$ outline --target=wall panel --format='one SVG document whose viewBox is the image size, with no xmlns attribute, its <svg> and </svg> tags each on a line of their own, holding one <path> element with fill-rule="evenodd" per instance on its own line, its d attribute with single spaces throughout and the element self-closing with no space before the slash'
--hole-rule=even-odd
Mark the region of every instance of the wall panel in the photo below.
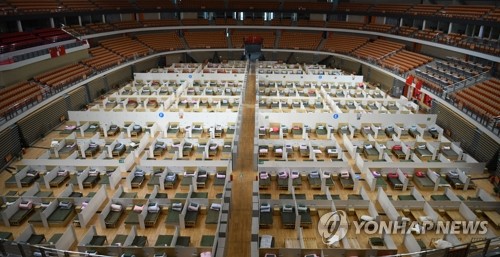
<svg viewBox="0 0 500 257">
<path fill-rule="evenodd" d="M 11 158 L 15 158 L 16 155 L 20 153 L 22 148 L 17 126 L 15 125 L 11 127 L 4 130 L 0 132 L 0 145 L 3 147 L 0 147 L 0 169 L 6 166 L 8 162 Z"/>
<path fill-rule="evenodd" d="M 122 68 L 109 74 L 105 77 L 107 81 L 107 85 L 111 88 L 122 83 L 132 79 L 131 69 L 131 65 L 126 67 Z"/>
<path fill-rule="evenodd" d="M 82 106 L 83 105 L 87 104 L 87 93 L 84 87 L 79 87 L 79 88 L 69 93 L 70 107 L 69 109 L 72 110 L 77 111 L 75 110 L 80 110 Z"/>
<path fill-rule="evenodd" d="M 60 124 L 62 120 L 67 118 L 67 110 L 66 103 L 64 98 L 60 98 L 50 103 L 24 118 L 19 121 L 18 125 L 22 134 L 22 136 L 26 143 L 31 146 L 39 139 L 43 137 L 50 131 Z"/>
<path fill-rule="evenodd" d="M 90 94 L 90 99 L 94 99 L 100 96 L 101 94 L 101 90 L 106 90 L 106 86 L 104 78 L 98 78 L 88 83 L 88 86 Z"/>
</svg>

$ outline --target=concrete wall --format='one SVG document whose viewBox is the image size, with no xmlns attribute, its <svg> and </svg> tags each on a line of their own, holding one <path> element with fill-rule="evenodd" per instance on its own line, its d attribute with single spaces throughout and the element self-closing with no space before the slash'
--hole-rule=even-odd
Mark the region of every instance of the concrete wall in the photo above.
<svg viewBox="0 0 500 257">
<path fill-rule="evenodd" d="M 454 56 L 458 58 L 465 58 L 465 55 L 457 52 L 455 52 L 441 48 L 438 48 L 426 45 L 422 45 L 421 49 L 421 53 L 424 54 L 435 57 L 439 57 L 441 58 L 447 56 Z"/>
</svg>

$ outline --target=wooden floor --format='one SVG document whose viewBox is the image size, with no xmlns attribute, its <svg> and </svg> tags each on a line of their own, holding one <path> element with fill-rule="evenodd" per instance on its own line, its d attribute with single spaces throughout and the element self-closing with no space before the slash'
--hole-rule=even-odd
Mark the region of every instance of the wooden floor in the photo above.
<svg viewBox="0 0 500 257">
<path fill-rule="evenodd" d="M 252 184 L 255 180 L 256 172 L 253 159 L 255 120 L 256 81 L 255 64 L 251 63 L 245 90 L 245 97 L 241 102 L 243 106 L 240 137 L 239 139 L 238 152 L 233 171 L 232 194 L 231 210 L 230 214 L 228 240 L 226 244 L 226 256 L 233 256 L 250 257 L 250 251 L 252 212 Z M 183 230 L 182 235 L 191 236 L 194 246 L 198 245 L 202 234 L 215 234 L 215 229 L 202 227 Z M 139 235 L 146 235 L 150 241 L 150 246 L 156 239 L 157 235 L 164 234 L 173 234 L 173 228 L 158 225 L 156 229 L 139 230 Z M 25 157 L 30 158 L 36 158 L 50 146 L 52 134 L 36 143 L 34 148 L 30 148 Z M 109 235 L 108 240 L 113 241 L 111 235 L 128 233 L 128 229 L 123 226 L 115 229 L 102 229 L 97 225 L 99 234 Z M 278 238 L 291 238 L 295 235 L 292 230 L 270 229 L 264 234 L 270 234 Z M 45 234 L 48 239 L 55 233 L 62 233 L 66 227 L 50 228 L 36 227 L 36 232 Z M 493 188 L 486 179 L 474 180 L 479 187 L 493 195 Z M 331 194 L 339 194 L 342 199 L 347 199 L 347 195 L 352 192 L 333 187 Z M 305 238 L 318 240 L 314 226 L 305 231 Z M 313 194 L 318 192 L 305 187 L 295 193 L 307 194 L 307 199 L 312 199 Z M 200 190 L 209 193 L 209 198 L 214 198 L 216 194 L 221 192 L 209 186 L 206 190 Z M 264 193 L 270 193 L 274 199 L 278 199 L 280 193 L 288 193 L 284 191 L 268 190 Z M 16 236 L 25 229 L 25 226 L 8 228 Z M 420 191 L 426 200 L 430 200 L 430 194 L 440 194 L 440 192 Z M 0 186 L 11 175 L 7 172 L 3 172 L 0 176 Z M 81 238 L 88 228 L 76 228 L 77 238 Z M 149 190 L 146 186 L 136 191 L 140 197 L 147 194 Z M 170 197 L 185 190 L 179 189 L 166 191 Z M 465 197 L 475 195 L 474 189 L 459 194 Z M 387 194 L 394 196 L 402 193 L 399 191 L 394 191 L 388 187 Z M 352 158 L 348 158 L 349 164 L 355 171 L 359 172 Z M 315 244 L 319 247 L 323 246 L 321 241 L 313 240 L 307 244 Z M 17 190 L 10 188 L 0 188 L 0 193 L 4 194 L 10 190 Z M 59 194 L 65 187 L 53 189 L 55 195 Z M 394 237 L 395 242 L 401 246 L 402 237 Z M 371 200 L 376 200 L 376 193 L 368 192 Z M 369 191 L 368 184 L 363 181 L 360 185 Z M 166 215 L 162 215 L 158 224 L 163 224 Z M 338 142 L 342 145 L 342 137 L 335 135 Z M 96 215 L 90 224 L 98 224 Z M 281 227 L 277 218 L 276 228 Z M 351 234 L 347 236 L 354 238 L 360 235 L 351 235 Z M 313 221 L 317 224 L 317 216 Z M 58 136 L 58 131 L 53 133 Z M 0 230 L 5 228 L 0 225 Z M 425 235 L 418 238 L 428 237 Z M 283 240 L 280 244 L 285 245 Z M 405 249 L 400 249 L 403 253 Z M 85 190 L 81 192 L 86 194 Z"/>
<path fill-rule="evenodd" d="M 228 247 L 226 256 L 231 256 L 250 257 L 250 252 L 251 226 L 252 204 L 251 200 L 252 194 L 252 183 L 255 179 L 255 174 L 253 168 L 253 153 L 255 120 L 255 96 L 256 88 L 255 63 L 252 63 L 250 69 L 247 79 L 243 109 L 240 138 L 238 149 L 238 156 L 235 163 L 235 168 L 233 171 L 231 214 L 229 221 L 229 235 L 226 244 Z"/>
</svg>

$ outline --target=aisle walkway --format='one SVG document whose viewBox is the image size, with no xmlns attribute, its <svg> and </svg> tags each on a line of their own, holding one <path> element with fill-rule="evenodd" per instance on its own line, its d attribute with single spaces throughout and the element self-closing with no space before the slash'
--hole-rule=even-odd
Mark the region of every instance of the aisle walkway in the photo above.
<svg viewBox="0 0 500 257">
<path fill-rule="evenodd" d="M 228 247 L 226 256 L 250 257 L 251 222 L 252 208 L 251 198 L 252 192 L 252 183 L 256 177 L 253 168 L 253 150 L 255 122 L 255 95 L 256 89 L 255 63 L 251 63 L 251 65 L 247 79 L 245 98 L 243 102 L 243 119 L 241 125 L 240 142 L 238 148 L 238 156 L 235 163 L 235 170 L 233 170 L 232 200 L 231 205 L 231 216 L 229 222 L 229 237 L 226 243 Z"/>
</svg>

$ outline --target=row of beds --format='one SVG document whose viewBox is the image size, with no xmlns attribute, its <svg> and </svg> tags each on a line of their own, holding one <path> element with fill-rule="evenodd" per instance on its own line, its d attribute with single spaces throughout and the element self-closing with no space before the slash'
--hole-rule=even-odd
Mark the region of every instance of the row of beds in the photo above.
<svg viewBox="0 0 500 257">
<path fill-rule="evenodd" d="M 310 171 L 307 177 L 309 185 L 313 189 L 321 189 L 321 176 L 323 176 L 325 180 L 325 184 L 327 187 L 331 187 L 335 185 L 331 172 L 324 172 L 321 174 L 317 171 Z M 283 190 L 288 190 L 288 176 L 291 176 L 293 185 L 296 188 L 300 188 L 302 185 L 302 179 L 298 171 L 292 171 L 289 175 L 286 171 L 278 172 L 278 177 L 277 181 L 278 185 L 278 189 Z M 259 184 L 259 189 L 269 189 L 272 183 L 270 174 L 267 172 L 259 172 L 258 178 Z M 341 172 L 339 179 L 341 184 L 344 189 L 353 189 L 354 185 L 354 181 L 353 180 L 348 172 Z"/>
<path fill-rule="evenodd" d="M 170 138 L 170 136 L 176 137 L 180 132 L 180 128 L 178 124 L 171 124 L 167 129 L 167 134 Z M 201 134 L 203 131 L 203 126 L 199 124 L 195 124 L 197 125 L 193 125 L 192 132 L 194 134 Z M 235 125 L 231 125 L 225 130 L 226 135 L 232 135 L 234 134 L 236 129 Z M 224 129 L 220 126 L 216 126 L 214 131 L 216 136 L 218 135 L 222 136 L 222 133 L 224 133 Z"/>
<path fill-rule="evenodd" d="M 281 128 L 283 135 L 286 136 L 290 132 L 293 138 L 301 138 L 303 134 L 303 127 L 301 126 L 293 126 L 289 131 L 288 127 L 284 126 L 278 127 L 272 127 L 268 129 L 264 126 L 260 126 L 262 127 L 259 127 L 259 135 L 263 136 L 269 134 L 270 137 L 275 137 L 279 136 L 280 132 L 280 128 Z M 315 131 L 316 135 L 318 138 L 325 138 L 328 132 L 327 127 L 323 125 L 320 125 L 316 127 Z M 310 128 L 306 126 L 306 133 L 310 133 Z M 330 131 L 333 132 L 335 131 Z"/>
<path fill-rule="evenodd" d="M 272 147 L 273 151 L 273 156 L 281 158 L 285 155 L 289 158 L 293 156 L 294 150 L 291 145 L 287 144 L 284 148 L 285 149 L 283 152 L 283 145 L 276 145 Z M 328 146 L 324 149 L 326 157 L 334 159 L 338 158 L 338 150 L 336 146 Z M 310 150 L 309 146 L 305 145 L 299 145 L 298 151 L 301 157 L 310 158 Z M 259 150 L 259 157 L 268 157 L 269 152 L 271 147 L 268 145 L 259 145 L 258 152 Z M 316 157 L 320 157 L 323 152 L 319 146 L 312 146 L 312 150 Z"/>
<path fill-rule="evenodd" d="M 376 180 L 376 186 L 386 189 L 388 184 L 395 190 L 403 190 L 403 184 L 396 173 L 389 173 L 387 176 L 387 183 L 382 175 L 374 170 L 372 173 Z M 317 171 L 312 171 L 307 175 L 308 182 L 312 189 L 321 189 L 321 175 L 326 179 L 325 184 L 328 187 L 334 186 L 334 182 L 330 172 L 324 172 L 321 174 Z M 463 189 L 464 185 L 460 180 L 456 174 L 450 172 L 444 177 L 440 175 L 440 187 L 445 187 L 450 186 L 456 189 Z M 422 173 L 420 176 L 414 176 L 415 183 L 423 189 L 427 189 L 429 190 L 434 189 L 434 184 L 426 174 Z M 272 186 L 271 175 L 267 172 L 259 172 L 258 178 L 259 184 L 259 189 L 268 189 Z M 353 177 L 347 172 L 340 172 L 339 179 L 343 189 L 353 189 L 354 185 Z M 278 185 L 278 189 L 287 190 L 288 188 L 288 173 L 283 171 L 278 173 L 278 177 L 277 181 Z M 297 171 L 292 171 L 290 175 L 292 178 L 293 186 L 298 189 L 302 184 L 302 179 Z M 475 185 L 471 180 L 468 189 L 476 189 Z M 408 184 L 409 188 L 414 185 Z"/>
<path fill-rule="evenodd" d="M 168 147 L 165 142 L 155 142 L 153 153 L 155 157 L 161 156 L 168 150 L 170 155 L 175 153 L 175 152 L 180 150 L 180 142 L 174 142 L 171 147 Z M 193 148 L 193 144 L 188 142 L 184 144 L 182 150 L 183 156 L 188 156 L 192 154 Z M 209 158 L 217 155 L 219 151 L 219 145 L 212 142 L 209 146 Z M 222 148 L 222 153 L 232 153 L 231 143 L 225 143 Z M 196 153 L 201 154 L 204 152 L 206 144 L 200 144 L 197 148 Z"/>
<path fill-rule="evenodd" d="M 376 180 L 376 187 L 381 187 L 386 190 L 388 183 L 394 190 L 402 190 L 404 185 L 396 173 L 387 173 L 387 184 L 384 178 L 380 173 L 376 171 L 371 171 Z M 443 187 L 442 188 L 451 186 L 452 188 L 460 190 L 464 188 L 464 184 L 460 180 L 457 174 L 450 172 L 445 175 L 444 177 L 438 174 L 440 178 L 440 183 L 439 187 Z M 417 171 L 418 175 L 413 176 L 413 180 L 421 189 L 428 190 L 433 190 L 435 185 L 435 184 L 425 173 Z M 469 185 L 468 189 L 475 189 L 476 187 L 472 180 Z M 413 183 L 410 182 L 407 187 L 413 187 Z"/>
<path fill-rule="evenodd" d="M 35 212 L 34 205 L 30 202 L 23 202 L 19 207 L 19 211 L 14 214 L 9 221 L 12 226 L 19 226 L 34 213 L 36 214 L 30 219 L 30 223 L 41 223 L 39 213 Z M 49 224 L 65 223 L 67 221 L 68 215 L 75 211 L 64 211 L 67 209 L 59 208 L 52 215 L 48 217 Z M 100 180 L 101 175 L 98 171 L 93 171 L 88 173 L 90 174 L 83 182 L 83 186 L 86 188 L 91 188 L 97 184 Z M 56 177 L 50 182 L 50 186 L 58 186 L 67 181 L 70 176 L 68 171 L 60 171 Z M 141 186 L 145 179 L 145 173 L 140 170 L 136 170 L 131 184 L 134 189 Z M 174 188 L 178 182 L 177 174 L 169 171 L 165 179 L 165 188 Z M 198 174 L 197 181 L 198 187 L 204 187 L 208 178 L 208 174 L 204 171 L 200 171 Z M 214 184 L 222 186 L 225 184 L 225 172 L 218 172 L 215 177 Z M 113 213 L 109 218 L 109 223 L 111 228 L 118 220 L 115 218 L 122 215 L 117 215 L 115 212 L 110 212 Z M 189 175 L 195 173 L 186 173 L 180 185 L 190 185 L 191 180 Z M 43 197 L 51 197 L 53 192 L 46 191 L 42 191 L 34 196 Z M 159 185 L 158 176 L 153 174 L 152 179 L 148 184 L 153 186 Z M 82 197 L 81 193 L 74 192 L 68 197 Z M 153 220 L 154 215 L 149 217 L 149 219 Z M 38 210 L 43 212 L 43 208 Z M 76 181 L 72 182 L 76 185 Z M 108 176 L 102 176 L 106 178 Z M 130 195 L 134 197 L 136 195 Z M 73 210 L 75 209 L 67 208 Z"/>
<path fill-rule="evenodd" d="M 296 215 L 295 208 L 291 205 L 283 205 L 280 209 L 281 223 L 283 228 L 294 229 L 295 227 Z M 273 224 L 273 215 L 271 205 L 268 203 L 263 203 L 260 205 L 259 228 L 271 228 Z M 300 225 L 301 227 L 308 228 L 312 227 L 312 219 L 309 207 L 302 205 L 297 206 L 297 210 L 301 218 Z"/>
<path fill-rule="evenodd" d="M 19 207 L 18 211 L 14 215 L 9 218 L 9 224 L 12 226 L 21 226 L 27 219 L 30 224 L 38 225 L 42 224 L 40 213 L 47 207 L 49 203 L 42 203 L 39 208 L 35 208 L 35 204 L 31 201 L 21 201 L 18 207 Z M 71 202 L 61 201 L 57 207 L 47 218 L 49 226 L 64 226 L 71 221 L 76 214 L 75 207 Z M 75 192 L 68 197 L 83 197 L 83 193 Z M 44 195 L 39 197 L 48 197 L 52 196 L 51 192 L 46 191 Z M 86 205 L 83 203 L 82 207 Z"/>
<path fill-rule="evenodd" d="M 151 203 L 147 206 L 139 205 L 134 205 L 131 210 L 127 211 L 127 215 L 124 222 L 128 226 L 139 225 L 139 221 L 138 214 L 142 212 L 143 208 L 147 208 L 147 214 L 144 221 L 145 227 L 155 227 L 162 210 L 162 207 L 156 203 Z M 105 217 L 105 222 L 106 228 L 118 228 L 126 210 L 121 204 L 111 204 L 110 210 L 109 214 Z M 200 206 L 198 203 L 192 202 L 188 204 L 185 220 L 185 227 L 196 227 Z M 168 225 L 179 225 L 179 215 L 183 208 L 184 203 L 180 202 L 171 203 L 165 222 Z M 205 222 L 206 225 L 214 225 L 218 223 L 219 213 L 221 209 L 221 204 L 213 203 L 208 210 Z M 166 194 L 158 194 L 157 198 L 167 197 Z M 127 197 L 133 197 L 131 195 Z"/>
</svg>

